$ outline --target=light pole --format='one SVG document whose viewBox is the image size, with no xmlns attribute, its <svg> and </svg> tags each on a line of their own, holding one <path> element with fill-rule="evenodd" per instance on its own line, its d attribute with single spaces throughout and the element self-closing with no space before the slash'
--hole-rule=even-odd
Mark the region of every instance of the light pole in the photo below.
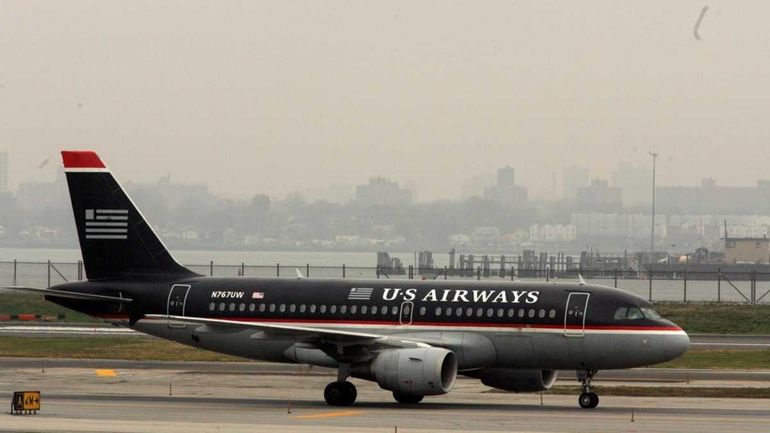
<svg viewBox="0 0 770 433">
<path fill-rule="evenodd" d="M 654 247 L 655 225 L 655 194 L 656 172 L 656 160 L 658 153 L 650 151 L 649 154 L 652 158 L 653 165 L 652 178 L 652 198 L 651 229 L 650 256 L 650 262 L 653 263 L 655 251 Z"/>
</svg>

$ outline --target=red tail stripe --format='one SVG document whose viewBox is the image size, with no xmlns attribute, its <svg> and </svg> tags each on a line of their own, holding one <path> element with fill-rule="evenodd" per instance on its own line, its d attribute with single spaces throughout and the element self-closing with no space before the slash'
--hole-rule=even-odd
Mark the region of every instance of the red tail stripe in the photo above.
<svg viewBox="0 0 770 433">
<path fill-rule="evenodd" d="M 91 151 L 61 151 L 63 162 L 65 168 L 106 168 L 105 164 L 104 164 L 95 152 Z"/>
</svg>

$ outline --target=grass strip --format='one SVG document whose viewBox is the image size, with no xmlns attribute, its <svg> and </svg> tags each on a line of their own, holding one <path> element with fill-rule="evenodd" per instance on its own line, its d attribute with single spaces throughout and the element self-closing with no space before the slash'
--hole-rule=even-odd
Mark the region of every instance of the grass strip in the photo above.
<svg viewBox="0 0 770 433">
<path fill-rule="evenodd" d="M 681 387 L 661 386 L 592 386 L 591 390 L 601 396 L 605 395 L 637 397 L 679 397 L 702 398 L 733 398 L 770 399 L 770 387 L 699 387 L 685 386 Z M 581 392 L 579 386 L 556 385 L 544 394 L 567 395 L 577 395 Z"/>
</svg>

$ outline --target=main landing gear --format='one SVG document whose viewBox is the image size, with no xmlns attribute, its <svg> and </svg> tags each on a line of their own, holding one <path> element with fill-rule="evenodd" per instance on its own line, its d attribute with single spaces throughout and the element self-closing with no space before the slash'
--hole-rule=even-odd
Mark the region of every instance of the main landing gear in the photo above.
<svg viewBox="0 0 770 433">
<path fill-rule="evenodd" d="M 597 372 L 597 370 L 577 370 L 577 378 L 581 383 L 581 393 L 578 399 L 580 407 L 586 409 L 591 409 L 597 407 L 599 403 L 599 399 L 598 395 L 590 390 L 590 386 L 592 378 Z"/>
<path fill-rule="evenodd" d="M 329 383 L 324 390 L 324 397 L 327 403 L 332 406 L 349 406 L 353 404 L 357 397 L 356 386 L 346 380 L 350 375 L 350 365 L 340 365 L 338 372 L 338 377 L 336 382 Z"/>
</svg>

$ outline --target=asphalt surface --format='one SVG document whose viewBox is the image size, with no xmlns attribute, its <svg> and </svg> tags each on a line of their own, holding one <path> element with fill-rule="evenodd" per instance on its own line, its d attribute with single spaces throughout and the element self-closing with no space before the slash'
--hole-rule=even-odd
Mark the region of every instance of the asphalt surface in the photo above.
<svg viewBox="0 0 770 433">
<path fill-rule="evenodd" d="M 246 432 L 462 432 L 711 432 L 761 432 L 770 430 L 770 405 L 766 399 L 657 398 L 602 396 L 600 406 L 593 410 L 579 409 L 576 396 L 544 395 L 542 403 L 540 394 L 516 394 L 492 392 L 476 380 L 460 378 L 453 391 L 445 396 L 428 397 L 420 405 L 402 406 L 394 402 L 389 393 L 370 382 L 354 380 L 360 394 L 355 406 L 347 408 L 330 408 L 323 403 L 323 387 L 334 378 L 333 370 L 260 363 L 172 363 L 115 361 L 44 360 L 47 365 L 43 372 L 38 360 L 0 358 L 0 398 L 10 400 L 12 390 L 41 390 L 42 408 L 38 415 L 18 416 L 0 413 L 0 431 L 19 432 Z M 690 383 L 680 386 L 710 386 L 711 377 L 703 380 L 690 376 Z"/>
</svg>

